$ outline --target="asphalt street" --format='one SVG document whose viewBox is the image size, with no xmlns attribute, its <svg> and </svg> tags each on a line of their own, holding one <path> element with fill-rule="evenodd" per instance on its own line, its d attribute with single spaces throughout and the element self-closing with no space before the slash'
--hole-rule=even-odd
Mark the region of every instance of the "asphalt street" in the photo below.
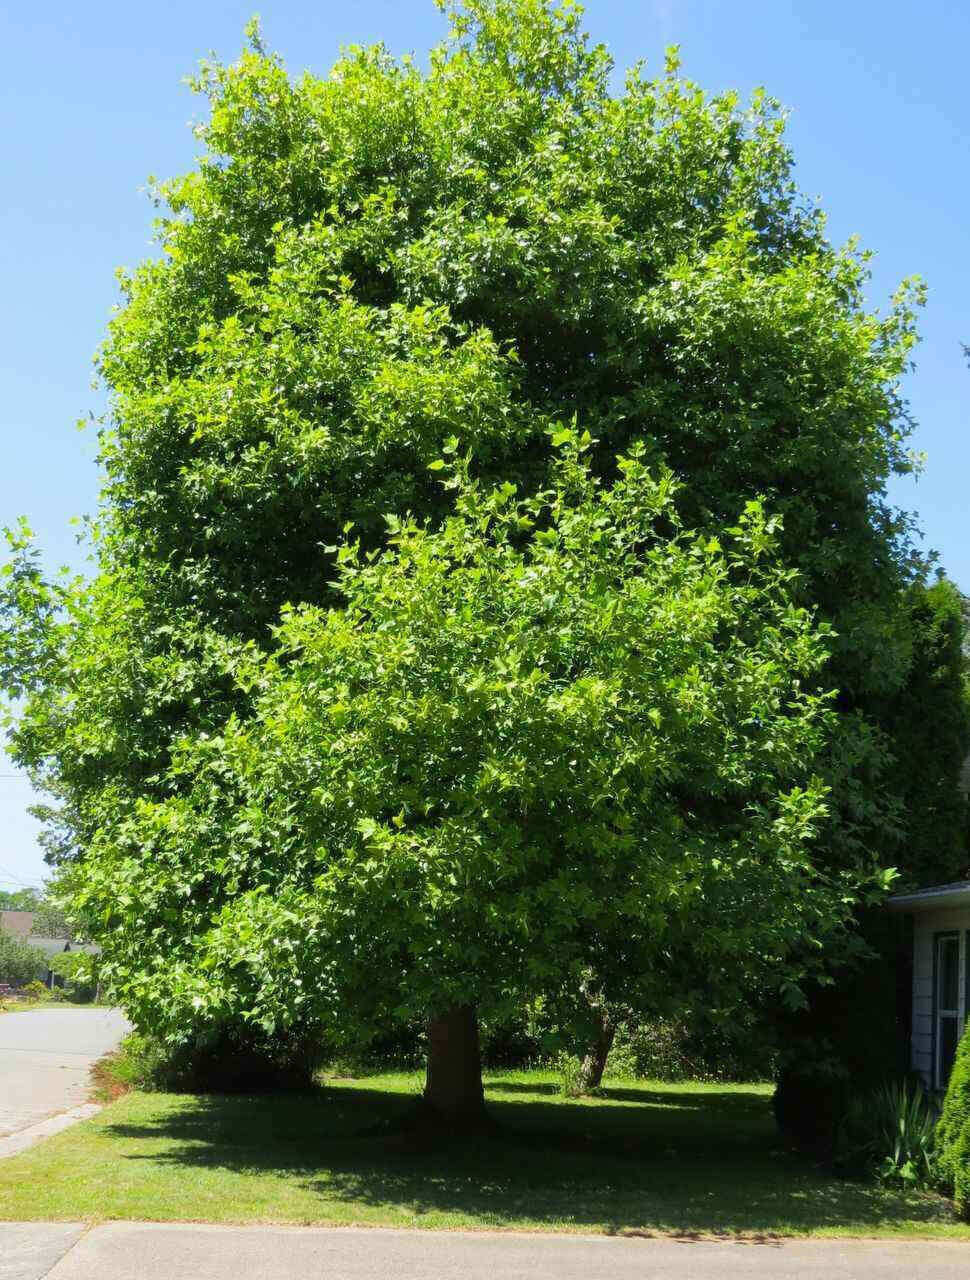
<svg viewBox="0 0 970 1280">
<path fill-rule="evenodd" d="M 663 1237 L 629 1238 L 499 1233 L 431 1232 L 344 1228 L 225 1227 L 190 1224 L 109 1223 L 89 1229 L 77 1224 L 0 1224 L 0 1280 L 174 1280 L 177 1276 L 200 1280 L 448 1280 L 650 1280 L 880 1280 L 965 1280 L 970 1272 L 970 1245 L 956 1241 L 814 1240 L 721 1241 Z"/>
<path fill-rule="evenodd" d="M 12 1153 L 10 1138 L 55 1116 L 82 1106 L 88 1099 L 90 1066 L 101 1056 L 116 1046 L 130 1026 L 118 1010 L 95 1007 L 79 1009 L 48 1008 L 0 1015 L 0 1155 Z"/>
</svg>

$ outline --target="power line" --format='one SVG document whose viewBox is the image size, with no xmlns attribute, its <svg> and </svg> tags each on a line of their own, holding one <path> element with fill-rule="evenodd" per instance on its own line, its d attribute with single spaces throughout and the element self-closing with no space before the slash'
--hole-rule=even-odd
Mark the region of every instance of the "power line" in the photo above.
<svg viewBox="0 0 970 1280">
<path fill-rule="evenodd" d="M 41 882 L 35 880 L 31 882 L 20 877 L 10 869 L 6 867 L 0 866 L 0 872 L 3 872 L 5 877 L 10 877 L 4 880 L 5 883 L 18 883 L 24 887 L 30 887 Z"/>
</svg>

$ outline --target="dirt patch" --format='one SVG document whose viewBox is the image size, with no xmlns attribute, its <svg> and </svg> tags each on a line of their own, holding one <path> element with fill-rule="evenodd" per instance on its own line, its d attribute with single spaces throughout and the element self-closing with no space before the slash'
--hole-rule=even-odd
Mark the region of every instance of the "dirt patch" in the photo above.
<svg viewBox="0 0 970 1280">
<path fill-rule="evenodd" d="M 130 1080 L 124 1078 L 120 1071 L 125 1057 L 120 1051 L 112 1051 L 96 1061 L 91 1069 L 91 1100 L 101 1103 L 112 1102 L 130 1092 L 134 1086 Z"/>
</svg>

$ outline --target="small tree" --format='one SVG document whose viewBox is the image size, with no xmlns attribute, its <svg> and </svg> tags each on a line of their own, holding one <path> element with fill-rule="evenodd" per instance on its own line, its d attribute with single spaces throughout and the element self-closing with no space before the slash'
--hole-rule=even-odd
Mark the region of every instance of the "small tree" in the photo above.
<svg viewBox="0 0 970 1280">
<path fill-rule="evenodd" d="M 110 918 L 113 944 L 104 970 L 137 1022 L 176 1038 L 243 1022 L 269 1036 L 297 1025 L 362 1040 L 393 1021 L 429 1020 L 428 1103 L 452 1123 L 476 1118 L 483 1107 L 475 1009 L 494 1011 L 574 988 L 591 969 L 608 995 L 656 1011 L 697 985 L 737 994 L 756 976 L 791 994 L 801 974 L 787 963 L 798 938 L 837 939 L 851 900 L 874 880 L 867 864 L 835 874 L 812 859 L 812 837 L 825 806 L 811 766 L 828 724 L 825 701 L 804 688 L 826 657 L 822 636 L 789 597 L 791 578 L 773 559 L 775 525 L 754 502 L 720 542 L 679 530 L 670 475 L 653 480 L 637 454 L 620 460 L 616 487 L 600 488 L 569 431 L 554 489 L 521 502 L 510 484 L 485 492 L 456 469 L 457 511 L 439 530 L 391 517 L 390 548 L 380 557 L 349 544 L 338 551 L 341 608 L 288 609 L 269 659 L 251 649 L 236 678 L 254 701 L 250 718 L 232 718 L 219 734 L 184 739 L 173 763 L 180 794 L 131 808 L 122 841 L 98 839 L 69 875 L 75 899 L 90 918 Z"/>
</svg>

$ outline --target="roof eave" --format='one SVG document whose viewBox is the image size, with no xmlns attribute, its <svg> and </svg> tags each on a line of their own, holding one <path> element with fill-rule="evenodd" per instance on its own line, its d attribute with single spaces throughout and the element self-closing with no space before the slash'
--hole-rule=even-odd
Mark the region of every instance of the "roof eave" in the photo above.
<svg viewBox="0 0 970 1280">
<path fill-rule="evenodd" d="M 965 907 L 970 907 L 970 882 L 962 882 L 957 884 L 932 887 L 907 894 L 894 895 L 887 900 L 888 909 L 899 911 L 919 911 Z"/>
</svg>

